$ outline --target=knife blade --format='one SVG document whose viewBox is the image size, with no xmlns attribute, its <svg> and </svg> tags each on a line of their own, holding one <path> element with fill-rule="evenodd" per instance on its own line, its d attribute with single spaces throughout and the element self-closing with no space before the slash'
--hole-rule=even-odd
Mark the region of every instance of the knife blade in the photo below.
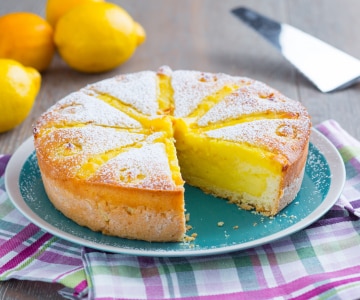
<svg viewBox="0 0 360 300">
<path fill-rule="evenodd" d="M 288 24 L 278 22 L 245 7 L 239 7 L 232 10 L 232 13 L 253 29 L 279 50 L 286 59 L 291 63 L 322 92 L 330 92 L 345 88 L 359 81 L 360 77 L 360 61 L 344 52 Z"/>
</svg>

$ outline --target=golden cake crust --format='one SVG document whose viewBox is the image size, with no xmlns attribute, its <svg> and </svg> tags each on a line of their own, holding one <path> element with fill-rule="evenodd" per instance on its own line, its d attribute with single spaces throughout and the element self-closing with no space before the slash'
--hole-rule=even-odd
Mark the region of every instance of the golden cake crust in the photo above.
<svg viewBox="0 0 360 300">
<path fill-rule="evenodd" d="M 278 186 L 274 189 L 271 203 L 255 205 L 244 200 L 247 196 L 220 186 L 213 188 L 199 185 L 204 191 L 228 199 L 246 209 L 254 209 L 266 215 L 274 215 L 294 199 L 301 186 L 307 156 L 311 123 L 306 109 L 298 102 L 287 98 L 277 91 L 257 81 L 248 78 L 194 71 L 173 71 L 167 67 L 161 67 L 157 72 L 147 71 L 116 76 L 88 86 L 60 100 L 41 116 L 34 125 L 34 140 L 37 157 L 46 192 L 54 206 L 74 221 L 95 231 L 126 238 L 154 241 L 181 241 L 185 233 L 184 183 L 178 166 L 185 168 L 183 149 L 191 148 L 189 136 L 202 140 L 222 141 L 262 153 L 271 169 L 278 169 Z M 184 170 L 185 180 L 192 184 L 191 170 Z"/>
</svg>

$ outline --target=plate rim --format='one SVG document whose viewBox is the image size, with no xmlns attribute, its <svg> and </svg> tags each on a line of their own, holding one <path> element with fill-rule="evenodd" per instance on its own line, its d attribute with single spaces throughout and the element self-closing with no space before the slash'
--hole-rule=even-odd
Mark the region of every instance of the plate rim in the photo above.
<svg viewBox="0 0 360 300">
<path fill-rule="evenodd" d="M 329 167 L 331 179 L 335 178 L 338 180 L 331 180 L 329 190 L 327 194 L 320 205 L 312 211 L 302 220 L 288 227 L 277 232 L 261 238 L 233 245 L 228 245 L 221 247 L 205 249 L 177 250 L 149 250 L 119 247 L 113 246 L 91 241 L 75 236 L 56 227 L 40 217 L 29 207 L 21 195 L 19 183 L 19 176 L 24 164 L 27 160 L 34 150 L 33 137 L 27 138 L 11 157 L 5 171 L 5 187 L 10 200 L 15 207 L 30 221 L 45 231 L 65 240 L 72 242 L 78 245 L 109 252 L 141 256 L 164 257 L 176 257 L 199 256 L 222 254 L 251 248 L 269 243 L 292 234 L 305 228 L 323 216 L 335 203 L 339 197 L 345 184 L 346 176 L 345 166 L 340 154 L 334 145 L 320 132 L 313 127 L 311 131 L 310 141 L 321 153 L 324 157 Z"/>
</svg>

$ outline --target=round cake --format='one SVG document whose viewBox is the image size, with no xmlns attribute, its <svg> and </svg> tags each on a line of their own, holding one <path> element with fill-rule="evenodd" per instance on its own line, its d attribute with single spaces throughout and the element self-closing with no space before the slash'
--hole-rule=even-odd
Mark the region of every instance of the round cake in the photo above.
<svg viewBox="0 0 360 300">
<path fill-rule="evenodd" d="M 56 208 L 69 218 L 81 225 L 106 234 L 126 238 L 150 241 L 182 241 L 186 232 L 184 182 L 201 189 L 205 192 L 228 200 L 246 210 L 254 210 L 267 216 L 275 215 L 295 198 L 301 186 L 307 157 L 311 124 L 309 114 L 300 102 L 288 98 L 263 83 L 244 77 L 185 70 L 172 70 L 164 65 L 157 72 L 147 71 L 121 75 L 92 84 L 63 98 L 41 115 L 34 125 L 34 142 L 38 162 L 47 195 Z"/>
</svg>

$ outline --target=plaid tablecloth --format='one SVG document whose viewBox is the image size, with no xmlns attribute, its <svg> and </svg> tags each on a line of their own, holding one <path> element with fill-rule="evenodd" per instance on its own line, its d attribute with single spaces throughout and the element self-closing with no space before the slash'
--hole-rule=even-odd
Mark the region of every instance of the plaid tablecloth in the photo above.
<svg viewBox="0 0 360 300">
<path fill-rule="evenodd" d="M 226 254 L 202 257 L 172 258 L 141 257 L 101 252 L 76 245 L 53 236 L 32 224 L 17 211 L 9 200 L 4 187 L 4 179 L 3 175 L 9 156 L 0 156 L 0 280 L 7 280 L 11 278 L 61 283 L 65 288 L 59 292 L 65 297 L 71 299 L 164 299 L 168 298 L 187 299 L 350 299 L 360 299 L 360 143 L 352 137 L 333 120 L 329 120 L 316 127 L 335 145 L 343 157 L 347 173 L 346 183 L 341 197 L 327 214 L 309 227 L 294 234 L 269 244 L 246 250 Z"/>
</svg>

